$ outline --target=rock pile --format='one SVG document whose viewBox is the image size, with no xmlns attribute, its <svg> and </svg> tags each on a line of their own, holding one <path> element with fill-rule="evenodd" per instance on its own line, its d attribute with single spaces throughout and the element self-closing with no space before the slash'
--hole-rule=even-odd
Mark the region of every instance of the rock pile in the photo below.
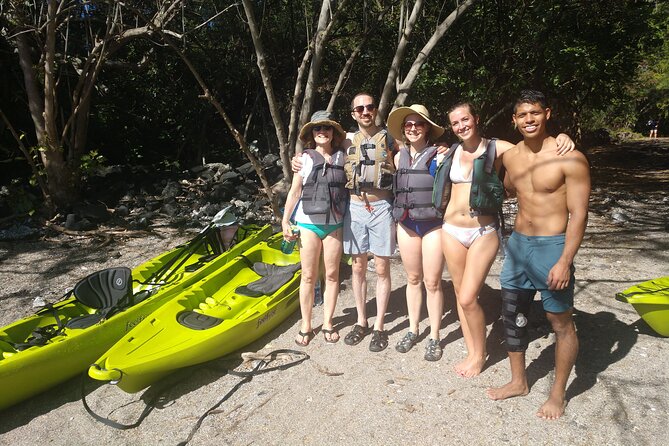
<svg viewBox="0 0 669 446">
<path fill-rule="evenodd" d="M 184 171 L 177 171 L 168 168 L 156 169 L 146 166 L 111 166 L 100 169 L 87 179 L 84 200 L 56 217 L 51 222 L 72 231 L 85 231 L 97 229 L 100 224 L 122 227 L 133 230 L 148 229 L 153 226 L 167 225 L 190 227 L 204 227 L 218 211 L 232 204 L 232 210 L 242 222 L 273 223 L 274 219 L 269 201 L 251 164 L 247 163 L 235 168 L 223 163 L 210 163 Z M 35 222 L 28 218 L 21 223 L 0 229 L 0 240 L 15 240 L 40 234 L 42 230 L 36 228 Z M 268 178 L 273 182 L 281 180 L 282 174 L 279 156 L 269 154 L 261 160 Z M 284 195 L 277 197 L 280 204 L 286 199 Z"/>
</svg>

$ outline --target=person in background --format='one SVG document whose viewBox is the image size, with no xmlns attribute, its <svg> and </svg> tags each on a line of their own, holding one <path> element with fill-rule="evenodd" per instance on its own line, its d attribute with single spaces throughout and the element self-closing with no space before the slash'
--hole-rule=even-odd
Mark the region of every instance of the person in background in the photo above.
<svg viewBox="0 0 669 446">
<path fill-rule="evenodd" d="M 652 119 L 648 121 L 649 133 L 649 138 L 657 138 L 657 133 L 659 125 L 659 120 Z"/>
</svg>

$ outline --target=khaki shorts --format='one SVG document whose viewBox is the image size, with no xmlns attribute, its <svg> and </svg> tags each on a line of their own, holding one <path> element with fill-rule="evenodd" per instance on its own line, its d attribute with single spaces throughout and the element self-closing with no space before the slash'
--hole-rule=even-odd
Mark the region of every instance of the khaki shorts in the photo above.
<svg viewBox="0 0 669 446">
<path fill-rule="evenodd" d="M 370 202 L 372 208 L 371 212 L 365 207 L 365 203 L 352 200 L 344 219 L 344 226 L 343 245 L 345 253 L 351 255 L 362 254 L 370 252 L 375 255 L 389 257 L 394 253 L 396 242 L 396 226 L 392 217 L 392 200 L 381 200 Z"/>
</svg>

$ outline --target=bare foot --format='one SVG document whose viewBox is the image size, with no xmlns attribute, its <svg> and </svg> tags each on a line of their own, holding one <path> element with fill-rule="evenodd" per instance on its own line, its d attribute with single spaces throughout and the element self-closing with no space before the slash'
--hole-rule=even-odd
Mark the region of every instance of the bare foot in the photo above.
<svg viewBox="0 0 669 446">
<path fill-rule="evenodd" d="M 524 396 L 529 393 L 529 389 L 526 382 L 518 383 L 511 381 L 503 386 L 495 388 L 488 388 L 486 391 L 488 397 L 494 400 L 501 400 L 513 397 L 520 396 Z"/>
<path fill-rule="evenodd" d="M 471 378 L 476 376 L 480 374 L 484 366 L 486 359 L 485 355 L 482 357 L 468 357 L 454 367 L 455 372 L 462 377 L 467 378 Z"/>
<path fill-rule="evenodd" d="M 545 420 L 556 420 L 564 414 L 566 406 L 566 401 L 561 398 L 556 398 L 550 397 L 539 409 L 536 414 L 539 417 Z"/>
</svg>

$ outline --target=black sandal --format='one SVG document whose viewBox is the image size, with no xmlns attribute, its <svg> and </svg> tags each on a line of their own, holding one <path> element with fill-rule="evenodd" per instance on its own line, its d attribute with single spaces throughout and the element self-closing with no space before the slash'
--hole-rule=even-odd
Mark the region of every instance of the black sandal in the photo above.
<svg viewBox="0 0 669 446">
<path fill-rule="evenodd" d="M 321 330 L 324 336 L 324 340 L 326 343 L 333 344 L 337 343 L 340 339 L 339 334 L 336 329 L 323 329 L 325 328 L 321 329 Z M 336 338 L 333 337 L 334 334 L 338 334 Z M 329 339 L 328 337 L 329 334 Z"/>
<path fill-rule="evenodd" d="M 305 333 L 301 331 L 298 331 L 298 336 L 299 336 L 303 337 L 301 342 L 296 339 L 295 338 L 295 343 L 299 346 L 305 347 L 308 346 L 312 339 L 314 338 L 315 334 L 313 330 L 310 331 Z"/>
<path fill-rule="evenodd" d="M 345 336 L 344 341 L 347 345 L 354 346 L 360 343 L 363 339 L 369 332 L 369 327 L 362 327 L 361 325 L 355 324 L 349 333 Z"/>
<path fill-rule="evenodd" d="M 381 330 L 372 330 L 372 338 L 369 346 L 369 350 L 373 352 L 380 352 L 386 349 L 388 345 L 388 337 L 386 332 Z"/>
</svg>

